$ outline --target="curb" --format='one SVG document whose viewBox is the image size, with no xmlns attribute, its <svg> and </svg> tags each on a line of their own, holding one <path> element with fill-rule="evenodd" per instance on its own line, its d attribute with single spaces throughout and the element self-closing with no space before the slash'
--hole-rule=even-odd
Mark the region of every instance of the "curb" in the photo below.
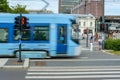
<svg viewBox="0 0 120 80">
<path fill-rule="evenodd" d="M 4 58 L 0 59 L 0 68 L 3 68 L 6 63 L 7 63 L 8 59 L 9 58 Z"/>
<path fill-rule="evenodd" d="M 6 68 L 4 69 L 9 68 L 7 69 L 12 68 L 16 68 L 20 69 L 18 68 L 24 69 L 29 67 L 29 59 L 25 59 L 24 64 L 21 66 L 15 66 L 11 65 L 7 66 L 3 65 L 5 66 L 0 66 L 0 68 Z"/>
<path fill-rule="evenodd" d="M 111 55 L 115 55 L 114 54 L 107 52 L 104 50 L 101 51 L 103 52 Z"/>
</svg>

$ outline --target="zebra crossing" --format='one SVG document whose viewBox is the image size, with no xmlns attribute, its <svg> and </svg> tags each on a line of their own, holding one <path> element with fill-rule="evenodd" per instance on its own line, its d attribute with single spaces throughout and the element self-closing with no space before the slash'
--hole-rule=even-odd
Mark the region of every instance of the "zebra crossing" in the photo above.
<svg viewBox="0 0 120 80">
<path fill-rule="evenodd" d="M 84 67 L 31 67 L 29 68 L 25 77 L 26 80 L 33 80 L 38 79 L 36 80 L 44 79 L 48 79 L 46 80 L 51 79 L 103 79 L 101 80 L 105 79 L 103 80 L 112 79 L 110 78 L 115 79 L 120 79 L 120 67 L 103 67 L 105 66 L 97 67 L 92 66 L 90 67 L 86 67 L 82 66 Z"/>
</svg>

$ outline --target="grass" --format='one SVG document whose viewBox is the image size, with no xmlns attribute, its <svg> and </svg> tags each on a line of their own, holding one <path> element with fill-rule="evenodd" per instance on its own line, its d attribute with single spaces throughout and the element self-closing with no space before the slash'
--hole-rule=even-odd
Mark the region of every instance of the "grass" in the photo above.
<svg viewBox="0 0 120 80">
<path fill-rule="evenodd" d="M 120 55 L 120 51 L 109 50 L 105 51 L 116 55 Z"/>
</svg>

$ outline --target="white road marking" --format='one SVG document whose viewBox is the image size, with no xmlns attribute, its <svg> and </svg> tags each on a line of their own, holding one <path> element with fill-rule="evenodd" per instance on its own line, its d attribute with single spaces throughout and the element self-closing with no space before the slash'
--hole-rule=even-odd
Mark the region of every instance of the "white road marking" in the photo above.
<svg viewBox="0 0 120 80">
<path fill-rule="evenodd" d="M 109 71 L 118 70 L 116 71 L 120 70 L 120 68 L 109 68 L 105 69 L 107 68 L 103 69 L 105 68 L 96 69 L 88 68 L 90 69 L 85 68 L 87 69 L 82 68 L 84 69 L 80 68 L 67 68 L 69 69 L 65 68 L 67 69 L 63 68 L 31 68 L 27 70 L 30 71 L 107 71 L 111 70 Z"/>
<path fill-rule="evenodd" d="M 120 68 L 119 64 L 118 66 L 64 66 L 66 67 L 62 66 L 57 66 L 53 67 L 55 66 L 47 67 L 45 66 L 41 67 L 43 66 L 39 66 L 35 67 L 37 66 L 31 67 L 28 69 L 40 69 L 38 68 L 43 69 L 87 69 L 85 68 L 92 69 L 96 68 L 105 69 L 103 68 L 107 69 L 105 68 L 109 69 L 108 68 L 114 69 L 113 68 L 117 69 L 116 68 L 120 69 Z"/>
<path fill-rule="evenodd" d="M 91 74 L 93 75 L 94 74 L 98 75 L 96 74 L 120 74 L 120 70 L 119 72 L 117 71 L 112 71 L 108 72 L 51 72 L 47 73 L 43 72 L 28 72 L 27 75 L 42 75 L 40 74 L 47 75 L 62 75 L 60 74 L 67 75 L 65 74 L 72 75 L 73 73 L 73 75 L 77 74 L 75 75 L 80 75 L 84 74 L 84 75 L 88 74 L 92 75 Z"/>
<path fill-rule="evenodd" d="M 6 59 L 0 59 L 0 67 L 3 67 L 6 63 L 8 60 L 8 58 L 4 58 Z"/>
<path fill-rule="evenodd" d="M 69 76 L 55 76 L 51 75 L 53 76 L 27 76 L 24 78 L 29 79 L 66 79 L 79 78 L 87 78 L 85 79 L 94 78 L 117 78 L 115 77 L 120 78 L 120 75 L 81 75 L 71 76 L 73 75 Z"/>
<path fill-rule="evenodd" d="M 120 60 L 120 59 L 79 59 L 83 57 L 81 57 L 78 59 L 47 59 L 35 60 L 30 60 L 31 62 L 38 61 L 116 61 Z M 87 58 L 87 57 L 86 56 L 86 58 Z"/>
</svg>

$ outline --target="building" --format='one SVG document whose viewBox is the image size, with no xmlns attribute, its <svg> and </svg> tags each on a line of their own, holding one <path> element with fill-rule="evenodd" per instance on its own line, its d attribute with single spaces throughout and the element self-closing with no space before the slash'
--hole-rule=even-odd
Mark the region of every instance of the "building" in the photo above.
<svg viewBox="0 0 120 80">
<path fill-rule="evenodd" d="M 102 16 L 102 1 L 100 0 L 82 0 L 79 5 L 74 6 L 71 10 L 71 13 L 74 14 L 93 14 L 91 15 L 95 16 L 96 20 L 97 19 L 101 18 L 99 17 Z"/>
<path fill-rule="evenodd" d="M 90 14 L 71 14 L 75 16 L 76 16 L 76 21 L 80 30 L 80 35 L 85 34 L 87 34 L 86 30 L 87 31 L 88 29 L 88 33 L 92 33 L 94 35 L 95 34 L 96 24 L 96 20 L 94 16 Z"/>
<path fill-rule="evenodd" d="M 81 4 L 79 3 L 83 0 L 59 0 L 59 13 L 65 13 L 70 14 L 71 12 L 71 10 L 74 6 L 75 5 Z"/>
<path fill-rule="evenodd" d="M 116 39 L 120 39 L 120 16 L 105 16 L 105 21 L 108 34 L 108 37 L 111 38 Z"/>
</svg>

